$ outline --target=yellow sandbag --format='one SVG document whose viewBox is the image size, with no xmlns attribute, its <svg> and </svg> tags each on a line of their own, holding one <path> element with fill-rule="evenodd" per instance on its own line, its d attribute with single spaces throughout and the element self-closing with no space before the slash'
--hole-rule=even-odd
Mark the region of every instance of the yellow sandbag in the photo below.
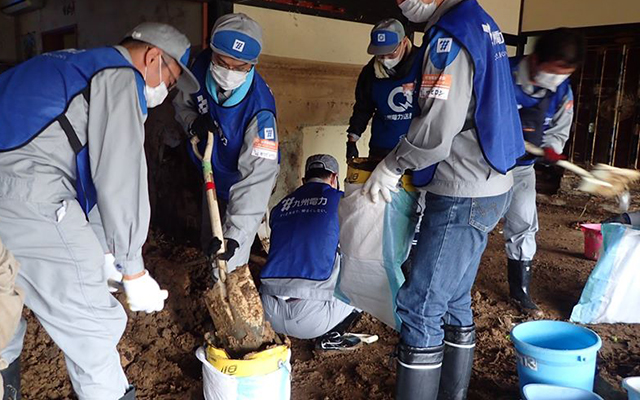
<svg viewBox="0 0 640 400">
<path fill-rule="evenodd" d="M 289 353 L 287 345 L 281 345 L 250 355 L 245 359 L 230 359 L 225 350 L 206 345 L 206 356 L 207 360 L 214 368 L 227 375 L 238 377 L 244 377 L 265 375 L 276 371 L 286 362 Z"/>
<path fill-rule="evenodd" d="M 349 161 L 346 179 L 346 183 L 357 184 L 364 184 L 371 174 L 373 170 L 379 161 L 365 158 L 356 158 Z M 401 179 L 402 187 L 409 192 L 415 192 L 416 190 L 412 183 L 412 178 L 410 173 L 405 173 Z"/>
</svg>

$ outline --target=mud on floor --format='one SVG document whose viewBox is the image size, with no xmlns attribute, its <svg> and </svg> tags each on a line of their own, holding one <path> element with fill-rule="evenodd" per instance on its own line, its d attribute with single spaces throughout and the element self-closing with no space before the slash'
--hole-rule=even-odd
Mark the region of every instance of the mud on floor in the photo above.
<svg viewBox="0 0 640 400">
<path fill-rule="evenodd" d="M 144 248 L 147 267 L 163 288 L 169 289 L 170 296 L 165 310 L 158 314 L 129 313 L 129 322 L 119 348 L 127 376 L 138 387 L 138 399 L 202 399 L 201 367 L 194 355 L 195 350 L 204 340 L 204 334 L 212 328 L 202 294 L 211 283 L 208 269 L 197 261 L 200 256 L 196 250 L 174 245 L 157 234 Z M 353 331 L 378 334 L 381 340 L 354 352 L 330 355 L 315 352 L 311 341 L 293 340 L 293 400 L 371 399 L 392 399 L 396 369 L 390 358 L 398 336 L 390 329 L 370 317 L 365 317 Z M 582 257 L 583 238 L 578 225 L 583 222 L 598 222 L 607 214 L 585 198 L 571 196 L 563 198 L 546 198 L 539 207 L 541 229 L 538 235 L 539 248 L 532 285 L 533 296 L 549 318 L 560 319 L 568 318 L 595 263 Z M 478 340 L 469 399 L 518 399 L 514 353 L 508 335 L 513 324 L 526 320 L 509 304 L 507 296 L 506 266 L 500 225 L 492 234 L 480 268 L 473 294 Z M 74 398 L 61 354 L 34 318 L 28 312 L 29 326 L 22 358 L 24 399 L 31 400 Z M 603 340 L 603 348 L 600 354 L 599 373 L 605 382 L 618 389 L 622 378 L 631 375 L 640 375 L 640 331 L 635 325 L 594 325 Z"/>
</svg>

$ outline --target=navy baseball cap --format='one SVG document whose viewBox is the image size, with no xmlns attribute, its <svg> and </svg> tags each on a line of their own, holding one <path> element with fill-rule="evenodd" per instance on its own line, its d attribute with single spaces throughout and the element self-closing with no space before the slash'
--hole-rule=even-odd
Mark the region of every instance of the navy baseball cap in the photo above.
<svg viewBox="0 0 640 400">
<path fill-rule="evenodd" d="M 256 64 L 262 49 L 262 30 L 259 24 L 248 16 L 242 13 L 233 13 L 222 16 L 216 21 L 212 30 L 210 46 L 214 52 L 222 55 L 231 57 L 237 60 L 252 64 Z"/>
<path fill-rule="evenodd" d="M 394 52 L 405 36 L 405 31 L 403 25 L 397 19 L 390 18 L 378 22 L 371 31 L 371 39 L 367 50 L 368 54 L 375 55 L 386 55 Z"/>
<path fill-rule="evenodd" d="M 306 161 L 305 169 L 305 173 L 306 173 L 313 169 L 322 169 L 328 171 L 332 173 L 338 174 L 339 170 L 338 162 L 333 156 L 326 154 L 317 154 L 309 157 Z"/>
</svg>

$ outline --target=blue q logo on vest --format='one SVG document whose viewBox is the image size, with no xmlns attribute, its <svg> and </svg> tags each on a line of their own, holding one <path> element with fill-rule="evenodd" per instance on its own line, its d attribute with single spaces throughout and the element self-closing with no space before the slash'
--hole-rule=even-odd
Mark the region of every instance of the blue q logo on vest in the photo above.
<svg viewBox="0 0 640 400">
<path fill-rule="evenodd" d="M 388 100 L 388 104 L 391 110 L 398 113 L 406 112 L 410 108 L 412 108 L 413 98 L 413 84 L 408 84 L 406 85 L 398 86 L 389 93 Z M 396 97 L 398 94 L 402 94 L 404 98 L 404 102 L 396 103 Z"/>
<path fill-rule="evenodd" d="M 245 42 L 238 39 L 234 40 L 233 49 L 239 52 L 243 52 L 243 50 L 245 46 Z"/>
</svg>

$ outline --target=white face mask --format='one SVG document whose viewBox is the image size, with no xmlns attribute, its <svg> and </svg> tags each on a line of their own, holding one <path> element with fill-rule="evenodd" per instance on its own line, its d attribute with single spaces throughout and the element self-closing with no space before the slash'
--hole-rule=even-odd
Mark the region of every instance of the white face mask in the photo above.
<svg viewBox="0 0 640 400">
<path fill-rule="evenodd" d="M 216 64 L 210 63 L 209 69 L 212 76 L 218 85 L 225 90 L 233 90 L 241 86 L 246 80 L 249 72 L 236 71 L 232 71 Z"/>
<path fill-rule="evenodd" d="M 401 56 L 396 58 L 391 59 L 387 58 L 383 59 L 380 60 L 383 65 L 388 69 L 392 69 L 393 68 L 400 63 L 402 57 Z"/>
<path fill-rule="evenodd" d="M 540 71 L 535 75 L 534 81 L 535 85 L 549 90 L 555 91 L 557 87 L 565 81 L 570 75 L 568 74 L 556 74 Z"/>
<path fill-rule="evenodd" d="M 406 0 L 399 5 L 399 6 L 402 11 L 403 15 L 410 21 L 415 23 L 419 23 L 426 22 L 435 12 L 438 6 L 435 0 L 431 3 L 427 4 L 420 0 Z"/>
<path fill-rule="evenodd" d="M 159 73 L 161 82 L 158 86 L 154 87 L 150 87 L 149 85 L 145 84 L 144 92 L 148 108 L 153 108 L 161 104 L 167 97 L 169 92 L 165 82 L 162 79 L 162 64 L 163 63 L 159 62 Z M 146 83 L 147 66 L 145 66 L 144 78 Z"/>
</svg>

